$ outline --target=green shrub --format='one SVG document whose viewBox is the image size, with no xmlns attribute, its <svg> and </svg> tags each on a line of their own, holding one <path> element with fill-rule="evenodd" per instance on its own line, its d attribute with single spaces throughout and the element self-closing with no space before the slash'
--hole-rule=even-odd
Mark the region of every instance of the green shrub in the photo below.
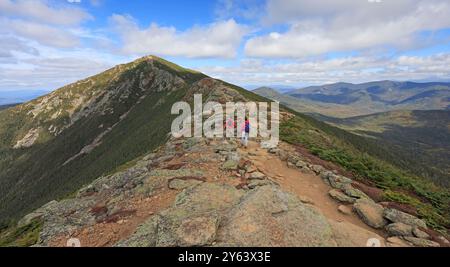
<svg viewBox="0 0 450 267">
<path fill-rule="evenodd" d="M 43 224 L 41 220 L 34 220 L 26 225 L 20 227 L 14 226 L 10 226 L 9 228 L 3 229 L 0 233 L 0 247 L 28 247 L 33 245 L 37 243 L 39 238 L 39 234 L 42 229 Z"/>
</svg>

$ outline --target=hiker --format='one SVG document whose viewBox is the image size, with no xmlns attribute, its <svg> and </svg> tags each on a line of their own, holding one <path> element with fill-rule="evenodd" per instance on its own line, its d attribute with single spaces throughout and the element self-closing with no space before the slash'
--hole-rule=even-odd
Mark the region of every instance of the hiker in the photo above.
<svg viewBox="0 0 450 267">
<path fill-rule="evenodd" d="M 245 120 L 245 121 L 242 128 L 241 144 L 247 148 L 248 144 L 249 135 L 250 129 L 250 125 L 248 117 L 246 115 Z"/>
</svg>

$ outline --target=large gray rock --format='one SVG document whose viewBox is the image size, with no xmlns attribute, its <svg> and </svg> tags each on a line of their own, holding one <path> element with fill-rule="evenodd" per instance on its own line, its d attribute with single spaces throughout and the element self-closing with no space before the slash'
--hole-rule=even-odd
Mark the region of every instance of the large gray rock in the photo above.
<svg viewBox="0 0 450 267">
<path fill-rule="evenodd" d="M 261 180 L 255 179 L 256 180 L 251 180 L 248 184 L 248 188 L 253 189 L 260 186 L 268 185 L 272 184 L 272 182 L 266 179 L 265 180 Z"/>
<path fill-rule="evenodd" d="M 339 201 L 339 202 L 346 203 L 355 203 L 356 199 L 348 196 L 341 192 L 341 191 L 334 189 L 333 189 L 329 191 L 329 195 L 333 198 Z"/>
<path fill-rule="evenodd" d="M 425 232 L 421 230 L 417 227 L 414 227 L 412 233 L 413 231 L 414 236 L 418 238 L 425 239 L 430 239 L 430 235 Z"/>
<path fill-rule="evenodd" d="M 332 231 L 325 217 L 310 205 L 304 204 L 296 197 L 288 193 L 281 191 L 279 187 L 273 186 L 262 186 L 251 191 L 243 198 L 242 202 L 231 210 L 222 223 L 223 227 L 219 228 L 217 239 L 217 245 L 222 246 L 285 246 L 306 247 L 329 246 L 336 246 L 336 242 L 333 240 Z"/>
<path fill-rule="evenodd" d="M 344 193 L 350 197 L 356 198 L 359 199 L 365 199 L 371 201 L 372 201 L 372 199 L 364 193 L 361 191 L 352 187 L 350 184 L 345 184 L 342 189 L 343 189 Z"/>
<path fill-rule="evenodd" d="M 413 232 L 413 228 L 412 226 L 401 223 L 393 223 L 386 226 L 386 230 L 390 236 L 411 236 L 413 235 L 412 230 Z"/>
<path fill-rule="evenodd" d="M 238 168 L 238 161 L 231 160 L 227 160 L 226 163 L 225 161 L 221 167 L 222 170 L 237 170 Z"/>
<path fill-rule="evenodd" d="M 383 217 L 383 207 L 380 205 L 372 202 L 365 199 L 360 199 L 359 201 L 358 199 L 354 205 L 354 208 L 357 213 L 366 224 L 372 227 L 377 228 L 383 228 L 387 223 L 387 222 Z"/>
<path fill-rule="evenodd" d="M 312 170 L 317 174 L 319 175 L 320 174 L 325 171 L 327 170 L 322 166 L 320 165 L 312 165 L 310 166 L 311 170 Z"/>
<path fill-rule="evenodd" d="M 384 217 L 390 221 L 395 222 L 400 222 L 408 225 L 420 227 L 427 228 L 426 223 L 422 220 L 414 216 L 398 210 L 389 208 L 384 210 Z"/>
<path fill-rule="evenodd" d="M 335 173 L 328 173 L 327 178 L 330 184 L 333 188 L 340 189 L 344 189 L 345 187 L 353 182 L 352 180 L 343 176 L 334 174 Z"/>
<path fill-rule="evenodd" d="M 255 179 L 262 180 L 266 178 L 266 175 L 258 171 L 257 171 L 250 173 L 249 178 L 250 179 Z"/>
</svg>

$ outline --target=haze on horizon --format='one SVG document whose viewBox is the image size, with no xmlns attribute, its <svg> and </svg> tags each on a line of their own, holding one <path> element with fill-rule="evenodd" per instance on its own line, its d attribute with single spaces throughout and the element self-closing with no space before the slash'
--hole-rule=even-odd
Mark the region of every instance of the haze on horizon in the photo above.
<svg viewBox="0 0 450 267">
<path fill-rule="evenodd" d="M 199 0 L 186 5 L 184 1 L 140 1 L 128 2 L 113 0 L 0 0 L 0 91 L 51 90 L 145 55 L 154 54 L 184 66 L 201 71 L 210 76 L 247 87 L 270 85 L 293 87 L 341 82 L 357 83 L 380 80 L 413 81 L 450 81 L 450 2 L 445 0 L 401 0 L 391 1 L 339 0 L 335 1 L 317 0 Z"/>
</svg>

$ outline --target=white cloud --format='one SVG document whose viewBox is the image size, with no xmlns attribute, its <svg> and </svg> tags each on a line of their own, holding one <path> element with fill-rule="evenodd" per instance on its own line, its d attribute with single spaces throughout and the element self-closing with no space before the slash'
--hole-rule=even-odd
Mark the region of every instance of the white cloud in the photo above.
<svg viewBox="0 0 450 267">
<path fill-rule="evenodd" d="M 0 14 L 11 16 L 17 16 L 38 21 L 40 22 L 61 25 L 76 25 L 88 19 L 92 19 L 92 16 L 81 9 L 72 7 L 55 8 L 51 7 L 44 1 L 34 1 L 20 0 L 16 1 L 6 0 L 0 0 Z"/>
<path fill-rule="evenodd" d="M 40 54 L 39 53 L 38 50 L 28 44 L 24 41 L 20 39 L 14 37 L 8 36 L 0 36 L 0 43 L 2 44 L 0 47 L 0 63 L 13 63 L 17 61 L 15 56 L 14 54 L 18 52 L 36 56 Z"/>
<path fill-rule="evenodd" d="M 118 58 L 111 55 L 88 49 L 79 49 L 67 51 L 46 47 L 37 46 L 41 55 L 31 56 L 24 55 L 19 57 L 17 62 L 13 64 L 0 64 L 0 90 L 19 89 L 36 89 L 53 90 L 65 85 L 101 72 L 117 64 L 130 60 L 131 59 Z"/>
<path fill-rule="evenodd" d="M 185 31 L 181 32 L 173 27 L 165 27 L 152 23 L 148 28 L 141 29 L 131 16 L 116 15 L 111 16 L 111 22 L 116 31 L 120 35 L 123 45 L 122 52 L 128 54 L 155 54 L 169 56 L 179 56 L 191 58 L 200 58 L 213 57 L 230 58 L 234 57 L 243 36 L 246 32 L 246 28 L 238 24 L 233 19 L 213 23 L 206 26 L 195 26 Z"/>
<path fill-rule="evenodd" d="M 276 62 L 264 60 L 243 60 L 239 66 L 231 67 L 210 66 L 201 68 L 200 70 L 214 77 L 243 85 L 259 85 L 282 84 L 297 86 L 302 85 L 334 83 L 344 81 L 357 83 L 378 80 L 448 80 L 450 76 L 450 54 L 445 53 L 428 56 L 402 56 L 394 58 L 372 57 L 350 57 L 331 59 L 318 59 L 311 61 Z"/>
<path fill-rule="evenodd" d="M 245 45 L 245 51 L 248 56 L 261 57 L 304 57 L 324 54 L 330 52 L 335 52 L 370 49 L 382 47 L 387 45 L 398 48 L 409 48 L 420 44 L 420 33 L 424 31 L 434 31 L 450 27 L 450 21 L 448 17 L 450 13 L 450 3 L 446 1 L 430 0 L 432 1 L 410 0 L 385 1 L 377 3 L 371 3 L 367 1 L 347 0 L 332 1 L 318 0 L 269 0 L 267 6 L 267 14 L 264 20 L 268 23 L 289 23 L 289 29 L 285 32 L 276 32 L 251 38 Z"/>
<path fill-rule="evenodd" d="M 0 19 L 0 27 L 2 27 L 4 32 L 8 32 L 14 35 L 20 36 L 39 43 L 42 44 L 57 47 L 67 48 L 76 46 L 80 43 L 78 37 L 71 33 L 69 30 L 44 24 L 22 20 L 14 19 L 15 20 L 5 19 Z"/>
</svg>

